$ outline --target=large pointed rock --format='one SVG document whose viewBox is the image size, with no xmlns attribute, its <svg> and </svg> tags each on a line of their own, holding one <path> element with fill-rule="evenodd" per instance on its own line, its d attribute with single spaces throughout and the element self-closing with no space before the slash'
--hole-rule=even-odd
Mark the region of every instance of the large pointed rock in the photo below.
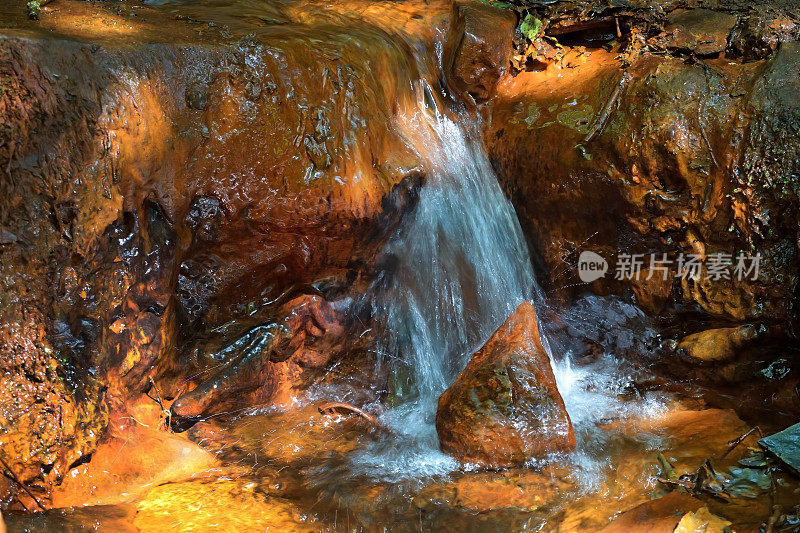
<svg viewBox="0 0 800 533">
<path fill-rule="evenodd" d="M 439 399 L 436 424 L 442 450 L 461 460 L 489 467 L 507 467 L 524 464 L 529 458 L 540 457 L 549 452 L 573 449 L 575 442 L 571 422 L 557 387 L 548 356 L 541 343 L 535 310 L 531 304 L 526 302 L 519 307 L 472 358 L 453 384 Z"/>
</svg>

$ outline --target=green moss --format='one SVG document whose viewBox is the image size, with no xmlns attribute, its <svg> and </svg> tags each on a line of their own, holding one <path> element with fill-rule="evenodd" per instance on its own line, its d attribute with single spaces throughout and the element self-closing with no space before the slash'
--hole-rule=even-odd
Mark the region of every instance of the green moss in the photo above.
<svg viewBox="0 0 800 533">
<path fill-rule="evenodd" d="M 536 103 L 531 103 L 526 107 L 520 102 L 516 108 L 517 116 L 515 116 L 508 121 L 514 124 L 525 124 L 528 130 L 534 129 L 536 127 L 536 123 L 541 116 L 540 109 Z"/>
<path fill-rule="evenodd" d="M 557 121 L 564 126 L 573 129 L 583 135 L 590 133 L 592 128 L 591 123 L 595 114 L 592 106 L 588 104 L 572 106 L 560 112 L 557 116 Z"/>
<path fill-rule="evenodd" d="M 40 0 L 29 0 L 26 5 L 28 13 L 29 18 L 34 20 L 38 20 L 42 5 Z"/>
<path fill-rule="evenodd" d="M 507 9 L 511 9 L 514 7 L 511 3 L 499 1 L 489 0 L 478 0 L 482 3 L 496 7 Z"/>
</svg>

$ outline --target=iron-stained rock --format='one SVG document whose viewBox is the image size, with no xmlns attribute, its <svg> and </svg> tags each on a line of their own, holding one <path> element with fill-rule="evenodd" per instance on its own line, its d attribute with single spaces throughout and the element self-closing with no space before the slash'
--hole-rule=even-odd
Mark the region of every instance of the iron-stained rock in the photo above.
<svg viewBox="0 0 800 533">
<path fill-rule="evenodd" d="M 528 459 L 542 456 L 546 453 L 571 449 L 575 443 L 571 422 L 557 388 L 549 358 L 540 341 L 536 314 L 532 304 L 525 302 L 519 307 L 472 358 L 465 369 L 439 399 L 436 424 L 442 450 L 462 460 L 490 467 L 506 467 L 524 464 Z"/>
<path fill-rule="evenodd" d="M 478 100 L 485 100 L 494 94 L 497 81 L 507 71 L 512 45 L 512 38 L 517 21 L 515 14 L 511 11 L 495 7 L 475 1 L 459 1 L 454 4 L 453 17 L 447 39 L 444 62 L 449 84 L 459 93 L 468 93 Z"/>
<path fill-rule="evenodd" d="M 735 357 L 738 349 L 747 343 L 756 339 L 761 333 L 765 333 L 767 329 L 752 325 L 745 325 L 737 327 L 712 329 L 689 335 L 679 343 L 678 348 L 684 351 L 689 356 L 697 361 L 714 362 L 729 361 Z"/>
</svg>

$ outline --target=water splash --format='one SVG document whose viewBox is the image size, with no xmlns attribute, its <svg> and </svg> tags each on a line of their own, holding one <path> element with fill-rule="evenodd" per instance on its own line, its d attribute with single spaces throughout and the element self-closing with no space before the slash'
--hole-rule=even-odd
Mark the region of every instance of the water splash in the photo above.
<svg viewBox="0 0 800 533">
<path fill-rule="evenodd" d="M 466 129 L 471 120 L 454 120 L 437 109 L 429 92 L 422 87 L 415 106 L 399 120 L 399 129 L 424 162 L 427 178 L 415 210 L 386 245 L 383 254 L 389 267 L 378 279 L 371 293 L 374 315 L 386 325 L 387 337 L 384 342 L 382 364 L 391 365 L 394 372 L 392 399 L 397 406 L 384 417 L 386 422 L 428 451 L 439 449 L 434 423 L 437 399 L 466 365 L 470 357 L 522 302 L 538 294 L 527 247 L 514 209 L 503 194 L 476 131 Z M 407 468 L 414 462 L 422 467 L 452 467 L 454 463 L 441 457 L 419 456 L 411 460 L 396 458 L 411 473 L 419 468 Z"/>
<path fill-rule="evenodd" d="M 455 121 L 435 108 L 421 90 L 416 109 L 400 119 L 400 130 L 422 159 L 427 172 L 427 181 L 421 192 L 418 206 L 385 247 L 384 255 L 391 258 L 392 268 L 388 277 L 378 281 L 382 286 L 374 301 L 375 314 L 384 319 L 391 336 L 385 351 L 410 362 L 416 397 L 435 400 L 463 368 L 472 354 L 520 303 L 533 297 L 536 288 L 528 251 L 516 214 L 500 188 L 488 158 L 475 132 L 465 129 L 468 120 Z"/>
<path fill-rule="evenodd" d="M 614 473 L 609 471 L 609 457 L 617 454 L 624 455 L 634 449 L 660 449 L 664 444 L 660 437 L 644 432 L 638 434 L 639 443 L 625 442 L 631 438 L 624 433 L 625 422 L 653 418 L 665 412 L 668 396 L 655 391 L 639 392 L 635 386 L 637 379 L 644 377 L 641 370 L 626 362 L 623 356 L 628 352 L 639 353 L 652 352 L 658 336 L 643 312 L 635 306 L 615 298 L 590 295 L 577 300 L 559 314 L 559 325 L 545 324 L 542 337 L 548 341 L 557 384 L 572 422 L 576 439 L 576 450 L 563 460 L 571 466 L 571 476 L 580 490 L 586 493 L 600 489 L 607 478 Z M 585 361 L 586 341 L 594 343 L 598 352 L 593 361 Z M 620 423 L 620 432 L 603 428 L 604 424 L 613 422 Z M 621 450 L 627 446 L 629 451 Z"/>
<path fill-rule="evenodd" d="M 376 479 L 395 480 L 445 474 L 460 467 L 456 461 L 440 452 L 434 423 L 438 398 L 466 365 L 470 357 L 524 300 L 532 301 L 543 312 L 547 305 L 535 279 L 527 247 L 514 209 L 501 190 L 476 130 L 468 128 L 472 120 L 440 113 L 431 94 L 422 89 L 414 106 L 400 118 L 398 127 L 424 163 L 428 175 L 417 207 L 382 251 L 388 266 L 369 292 L 375 317 L 386 325 L 387 334 L 382 349 L 382 364 L 390 365 L 393 375 L 389 401 L 395 406 L 383 415 L 382 421 L 402 435 L 397 441 L 382 443 L 354 455 L 352 462 L 356 471 Z M 575 429 L 578 449 L 566 458 L 573 467 L 577 483 L 589 491 L 603 479 L 605 450 L 611 438 L 596 427 L 602 419 L 646 416 L 662 409 L 661 398 L 649 397 L 627 402 L 618 398 L 631 383 L 632 374 L 614 354 L 621 354 L 638 343 L 650 343 L 655 337 L 638 308 L 618 301 L 589 296 L 560 314 L 559 329 L 543 323 L 541 338 Z M 589 338 L 602 347 L 603 355 L 595 364 L 576 368 L 571 365 L 572 353 Z"/>
</svg>

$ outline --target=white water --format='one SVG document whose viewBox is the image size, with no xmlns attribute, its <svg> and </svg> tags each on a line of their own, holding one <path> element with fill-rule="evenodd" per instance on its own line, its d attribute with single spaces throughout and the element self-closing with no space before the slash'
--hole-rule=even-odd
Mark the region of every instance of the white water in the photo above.
<svg viewBox="0 0 800 533">
<path fill-rule="evenodd" d="M 390 365 L 400 376 L 405 368 L 408 372 L 405 390 L 394 391 L 400 404 L 384 416 L 384 421 L 410 438 L 403 450 L 359 457 L 360 464 L 413 476 L 419 473 L 433 473 L 454 468 L 457 463 L 439 452 L 434 423 L 437 399 L 466 365 L 470 357 L 523 301 L 532 299 L 539 291 L 534 278 L 528 250 L 514 209 L 504 196 L 477 134 L 429 105 L 420 90 L 417 106 L 401 118 L 399 127 L 424 164 L 427 176 L 416 208 L 382 251 L 392 266 L 378 279 L 372 293 L 374 315 L 387 326 L 388 336 L 383 347 L 381 364 Z"/>
<path fill-rule="evenodd" d="M 383 317 L 391 333 L 387 353 L 402 357 L 410 363 L 418 396 L 427 401 L 436 400 L 466 364 L 470 356 L 521 302 L 531 299 L 536 288 L 528 251 L 516 214 L 500 188 L 487 156 L 475 133 L 466 131 L 462 125 L 426 106 L 421 96 L 414 114 L 404 117 L 399 126 L 424 163 L 427 178 L 415 210 L 386 246 L 384 254 L 393 258 L 394 269 L 375 302 L 376 314 Z"/>
<path fill-rule="evenodd" d="M 434 423 L 438 398 L 484 342 L 524 300 L 532 301 L 541 310 L 546 305 L 533 274 L 529 253 L 515 211 L 503 193 L 477 134 L 459 123 L 431 107 L 421 93 L 416 106 L 402 117 L 399 126 L 424 163 L 428 175 L 415 210 L 382 250 L 389 265 L 370 291 L 375 318 L 388 326 L 380 361 L 396 373 L 395 390 L 389 392 L 395 404 L 381 419 L 405 438 L 375 445 L 351 458 L 355 471 L 376 479 L 395 480 L 445 474 L 463 466 L 440 451 Z M 627 304 L 590 297 L 561 317 L 568 326 L 563 332 L 540 328 L 558 384 L 575 429 L 577 449 L 570 457 L 578 483 L 588 490 L 597 484 L 607 463 L 604 448 L 609 437 L 596 427 L 601 419 L 645 416 L 660 409 L 660 400 L 646 397 L 636 401 L 619 401 L 618 396 L 631 382 L 629 374 L 613 354 L 654 333 L 641 329 L 642 312 Z M 593 365 L 575 369 L 570 364 L 573 340 L 586 338 L 595 340 L 604 347 L 604 356 Z M 554 361 L 551 345 L 562 357 Z"/>
</svg>

